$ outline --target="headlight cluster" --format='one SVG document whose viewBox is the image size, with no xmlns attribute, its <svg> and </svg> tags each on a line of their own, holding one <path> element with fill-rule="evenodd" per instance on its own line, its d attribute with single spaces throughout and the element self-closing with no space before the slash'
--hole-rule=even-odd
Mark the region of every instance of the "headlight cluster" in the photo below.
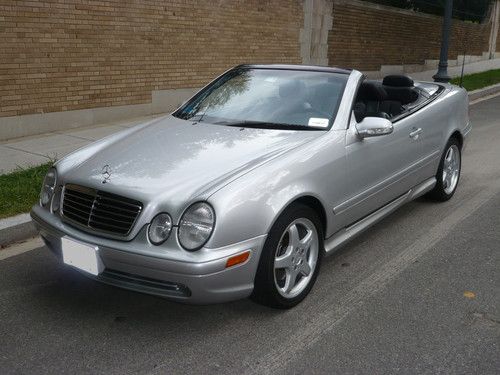
<svg viewBox="0 0 500 375">
<path fill-rule="evenodd" d="M 55 168 L 50 168 L 45 177 L 43 183 L 40 195 L 40 203 L 43 207 L 47 207 L 50 203 L 54 194 L 57 182 L 57 172 Z"/>
<path fill-rule="evenodd" d="M 214 228 L 215 220 L 215 214 L 213 208 L 207 203 L 201 201 L 190 206 L 183 214 L 180 221 L 178 231 L 178 238 L 179 242 L 184 249 L 191 251 L 198 250 L 207 242 L 211 235 Z M 152 221 L 148 230 L 148 235 L 151 242 L 155 245 L 159 245 L 167 240 L 171 232 L 173 225 L 171 217 L 166 213 L 159 213 Z"/>
</svg>

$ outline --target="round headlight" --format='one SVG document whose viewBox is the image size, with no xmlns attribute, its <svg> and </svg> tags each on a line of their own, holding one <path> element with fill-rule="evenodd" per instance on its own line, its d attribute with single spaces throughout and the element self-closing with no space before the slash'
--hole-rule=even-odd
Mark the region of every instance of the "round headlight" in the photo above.
<svg viewBox="0 0 500 375">
<path fill-rule="evenodd" d="M 155 245 L 159 245 L 167 240 L 170 234 L 172 227 L 172 220 L 169 214 L 165 213 L 161 213 L 154 217 L 149 227 L 148 234 L 150 242 Z"/>
<path fill-rule="evenodd" d="M 53 196 L 57 181 L 57 173 L 55 168 L 50 168 L 45 177 L 43 182 L 42 189 L 40 195 L 40 202 L 42 206 L 47 206 Z"/>
<path fill-rule="evenodd" d="M 196 250 L 202 247 L 208 240 L 213 230 L 215 222 L 215 214 L 213 208 L 207 203 L 201 201 L 190 206 L 185 212 L 180 220 L 178 236 L 180 244 L 187 250 Z"/>
</svg>

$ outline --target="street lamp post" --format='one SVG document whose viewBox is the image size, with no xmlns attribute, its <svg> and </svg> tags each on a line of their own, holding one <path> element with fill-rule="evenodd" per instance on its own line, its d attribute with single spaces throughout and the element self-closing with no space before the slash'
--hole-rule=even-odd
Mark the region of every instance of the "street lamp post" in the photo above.
<svg viewBox="0 0 500 375">
<path fill-rule="evenodd" d="M 448 74 L 447 67 L 448 69 L 448 58 L 449 38 L 452 18 L 453 0 L 446 0 L 443 22 L 442 27 L 442 38 L 440 55 L 440 59 L 438 67 L 438 71 L 433 77 L 434 81 L 439 82 L 448 82 L 452 79 Z"/>
</svg>

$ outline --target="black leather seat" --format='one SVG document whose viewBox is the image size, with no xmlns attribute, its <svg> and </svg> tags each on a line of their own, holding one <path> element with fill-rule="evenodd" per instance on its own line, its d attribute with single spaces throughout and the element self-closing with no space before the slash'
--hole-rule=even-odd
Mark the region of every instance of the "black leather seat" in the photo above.
<svg viewBox="0 0 500 375">
<path fill-rule="evenodd" d="M 418 99 L 419 94 L 415 88 L 413 79 L 408 76 L 404 75 L 389 75 L 384 78 L 382 84 L 387 93 L 390 100 L 397 101 L 404 105 L 414 102 Z"/>
<path fill-rule="evenodd" d="M 400 101 L 390 100 L 387 90 L 378 83 L 373 81 L 364 81 L 359 88 L 357 96 L 354 110 L 357 121 L 361 121 L 365 117 L 376 117 L 387 118 L 389 119 L 401 113 L 403 109 Z"/>
</svg>

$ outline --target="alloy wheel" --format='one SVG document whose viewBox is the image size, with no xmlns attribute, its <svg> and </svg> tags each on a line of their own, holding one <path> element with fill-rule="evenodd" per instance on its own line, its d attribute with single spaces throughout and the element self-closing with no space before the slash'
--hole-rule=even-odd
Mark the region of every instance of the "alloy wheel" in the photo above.
<svg viewBox="0 0 500 375">
<path fill-rule="evenodd" d="M 293 298 L 300 294 L 307 286 L 311 280 L 317 265 L 319 252 L 319 244 L 318 233 L 315 226 L 309 219 L 304 218 L 300 218 L 293 221 L 286 229 L 283 233 L 276 249 L 274 263 L 274 279 L 275 285 L 279 293 L 284 297 L 288 299 Z"/>
<path fill-rule="evenodd" d="M 443 164 L 443 168 L 442 179 L 444 192 L 448 195 L 452 193 L 455 189 L 458 183 L 460 172 L 460 167 L 461 161 L 459 149 L 456 145 L 452 144 L 447 151 L 444 160 Z"/>
</svg>

